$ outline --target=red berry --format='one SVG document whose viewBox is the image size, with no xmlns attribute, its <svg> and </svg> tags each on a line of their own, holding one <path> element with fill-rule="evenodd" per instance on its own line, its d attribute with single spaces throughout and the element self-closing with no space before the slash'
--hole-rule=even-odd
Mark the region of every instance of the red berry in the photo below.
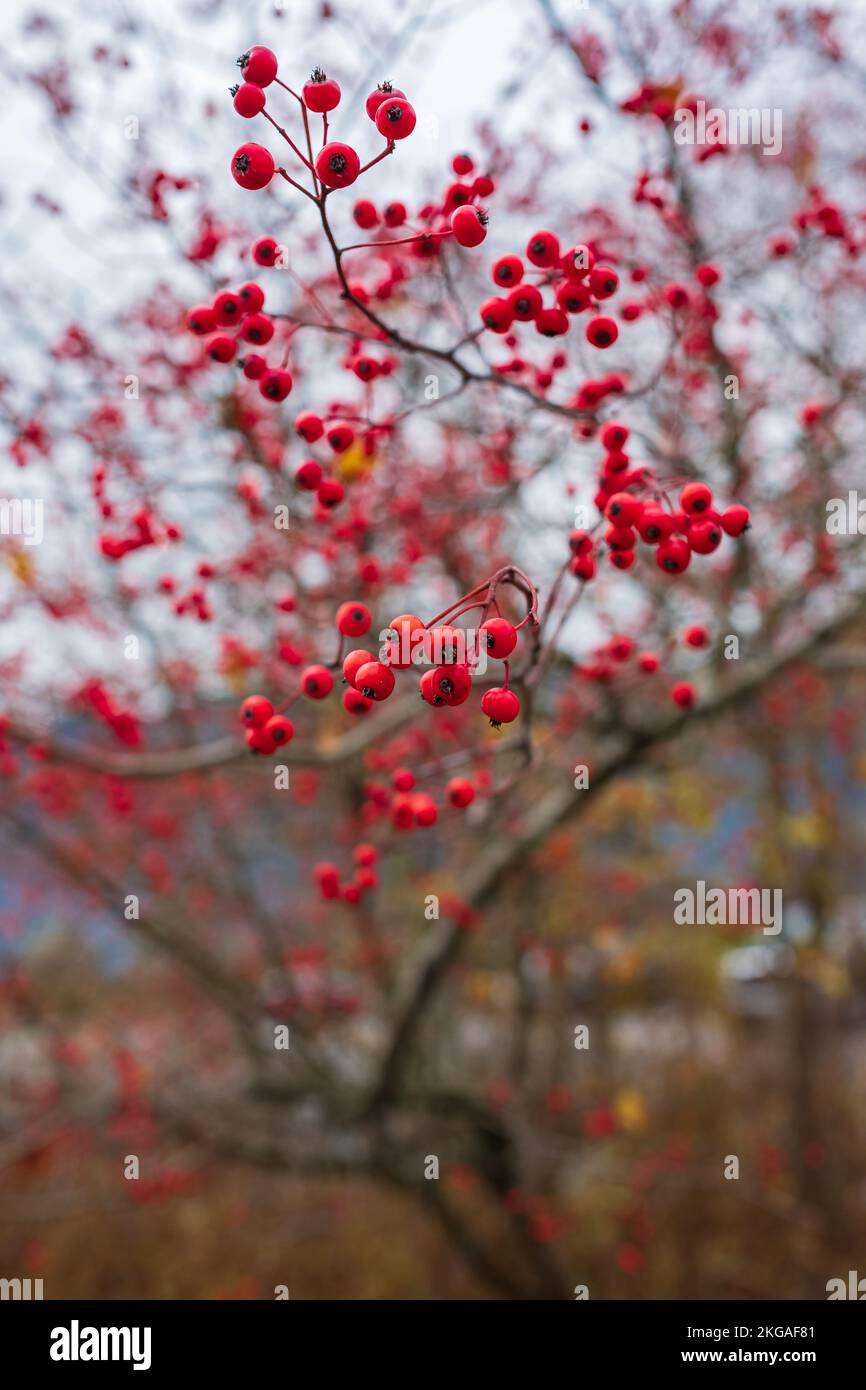
<svg viewBox="0 0 866 1390">
<path fill-rule="evenodd" d="M 274 715 L 266 724 L 263 731 L 265 735 L 269 735 L 275 745 L 289 744 L 294 734 L 294 728 L 290 720 L 282 715 Z"/>
<path fill-rule="evenodd" d="M 639 655 L 638 660 L 638 665 L 643 672 L 651 674 L 655 672 L 659 666 L 659 658 L 655 653 L 649 652 L 644 652 Z"/>
<path fill-rule="evenodd" d="M 623 424 L 612 421 L 603 426 L 600 436 L 600 442 L 605 449 L 612 452 L 622 450 L 629 437 L 629 428 Z"/>
<path fill-rule="evenodd" d="M 628 493 L 620 491 L 611 496 L 605 509 L 605 515 L 608 520 L 621 527 L 636 525 L 641 515 L 642 506 L 639 500 Z"/>
<path fill-rule="evenodd" d="M 720 277 L 720 273 L 718 269 L 714 264 L 700 264 L 695 271 L 696 277 L 701 285 L 707 288 L 711 287 L 719 281 Z"/>
<path fill-rule="evenodd" d="M 303 411 L 297 416 L 294 422 L 294 427 L 297 433 L 309 443 L 315 443 L 324 434 L 324 423 L 319 415 L 311 411 Z"/>
<path fill-rule="evenodd" d="M 234 90 L 234 107 L 237 113 L 245 118 L 252 118 L 258 114 L 264 109 L 266 100 L 264 92 L 260 86 L 250 82 L 245 82 Z"/>
<path fill-rule="evenodd" d="M 208 356 L 219 363 L 227 363 L 233 359 L 237 349 L 236 340 L 227 334 L 217 334 L 208 340 L 207 349 Z"/>
<path fill-rule="evenodd" d="M 295 484 L 303 490 L 312 492 L 317 490 L 322 480 L 322 466 L 315 460 L 309 459 L 302 462 L 297 468 L 294 475 Z"/>
<path fill-rule="evenodd" d="M 304 103 L 309 110 L 319 114 L 327 113 L 336 108 L 341 99 L 341 90 L 338 83 L 333 79 L 329 79 L 321 69 L 316 68 L 309 79 L 302 88 L 302 95 Z"/>
<path fill-rule="evenodd" d="M 374 845 L 368 844 L 358 844 L 353 851 L 353 857 L 356 863 L 363 867 L 369 867 L 376 863 L 378 858 L 378 852 Z"/>
<path fill-rule="evenodd" d="M 463 177 L 473 172 L 475 166 L 471 157 L 463 153 L 454 156 L 452 163 L 452 169 L 459 177 Z"/>
<path fill-rule="evenodd" d="M 344 692 L 342 699 L 343 706 L 346 712 L 353 715 L 362 715 L 370 711 L 374 706 L 374 702 L 355 689 L 350 689 Z"/>
<path fill-rule="evenodd" d="M 458 706 L 467 700 L 471 691 L 471 677 L 467 665 L 458 663 L 450 663 L 436 667 L 432 673 L 434 679 L 431 685 L 448 706 Z"/>
<path fill-rule="evenodd" d="M 721 542 L 724 534 L 720 525 L 714 521 L 704 520 L 695 523 L 689 528 L 688 537 L 688 544 L 692 551 L 699 554 L 709 554 L 714 552 Z"/>
<path fill-rule="evenodd" d="M 357 225 L 364 230 L 370 229 L 376 225 L 379 219 L 376 207 L 370 200 L 360 199 L 355 204 L 353 208 L 353 218 Z"/>
<path fill-rule="evenodd" d="M 222 291 L 215 296 L 213 304 L 213 312 L 218 326 L 225 327 L 233 327 L 241 321 L 244 311 L 244 306 L 239 295 L 229 291 Z"/>
<path fill-rule="evenodd" d="M 340 632 L 345 636 L 352 637 L 358 637 L 369 630 L 372 619 L 369 609 L 363 604 L 356 602 L 348 602 L 341 605 L 336 614 L 336 623 Z"/>
<path fill-rule="evenodd" d="M 589 277 L 589 288 L 596 299 L 604 299 L 613 295 L 618 287 L 619 279 L 615 271 L 610 266 L 595 266 L 591 271 Z"/>
<path fill-rule="evenodd" d="M 404 224 L 407 217 L 407 210 L 404 204 L 398 201 L 390 204 L 383 210 L 383 222 L 389 229 L 393 229 Z"/>
<path fill-rule="evenodd" d="M 467 778 L 456 777 L 449 780 L 445 789 L 448 799 L 453 806 L 461 809 L 471 804 L 475 797 L 475 789 L 473 785 Z"/>
<path fill-rule="evenodd" d="M 636 558 L 634 550 L 629 548 L 615 550 L 611 549 L 608 553 L 608 559 L 610 564 L 615 568 L 622 571 L 626 570 L 632 567 Z"/>
<path fill-rule="evenodd" d="M 561 336 L 568 332 L 569 321 L 565 312 L 559 308 L 543 308 L 537 315 L 535 321 L 536 331 L 544 336 L 550 337 Z"/>
<path fill-rule="evenodd" d="M 272 755 L 276 748 L 276 744 L 264 727 L 248 729 L 245 735 L 246 743 L 253 753 L 261 755 Z"/>
<path fill-rule="evenodd" d="M 489 719 L 493 727 L 498 728 L 503 724 L 513 722 L 517 717 L 520 711 L 520 701 L 513 691 L 503 688 L 493 688 L 486 691 L 481 702 L 481 710 Z"/>
<path fill-rule="evenodd" d="M 403 139 L 409 136 L 415 128 L 417 118 L 414 109 L 405 97 L 396 97 L 392 94 L 378 106 L 375 116 L 375 123 L 378 131 L 389 141 Z"/>
<path fill-rule="evenodd" d="M 618 336 L 618 328 L 614 320 L 607 317 L 595 317 L 586 325 L 586 340 L 592 345 L 601 349 L 605 349 L 614 343 Z"/>
<path fill-rule="evenodd" d="M 411 808 L 415 821 L 419 826 L 426 827 L 433 825 L 438 818 L 438 810 L 431 797 L 424 793 L 417 793 L 411 797 Z"/>
<path fill-rule="evenodd" d="M 395 678 L 392 670 L 381 662 L 374 660 L 361 666 L 356 673 L 355 680 L 355 685 L 367 698 L 379 701 L 387 699 L 394 689 L 395 685 Z M 348 634 L 354 636 L 359 634 L 354 633 Z"/>
<path fill-rule="evenodd" d="M 244 700 L 241 706 L 241 721 L 252 729 L 262 728 L 273 715 L 273 705 L 267 698 L 259 695 L 253 695 Z"/>
<path fill-rule="evenodd" d="M 593 578 L 596 574 L 597 566 L 594 552 L 573 557 L 569 565 L 571 573 L 577 578 L 585 582 Z"/>
<path fill-rule="evenodd" d="M 388 662 L 395 669 L 406 669 L 412 664 L 414 655 L 423 644 L 427 632 L 422 619 L 415 614 L 401 614 L 391 620 L 386 631 L 385 641 Z"/>
<path fill-rule="evenodd" d="M 514 311 L 510 299 L 491 298 L 481 305 L 480 312 L 483 323 L 488 329 L 501 334 L 508 332 L 514 322 Z"/>
<path fill-rule="evenodd" d="M 538 231 L 530 238 L 526 251 L 527 257 L 533 265 L 543 268 L 550 268 L 558 263 L 560 254 L 558 238 L 550 231 Z"/>
<path fill-rule="evenodd" d="M 252 314 L 258 313 L 262 309 L 265 299 L 264 292 L 256 282 L 247 282 L 239 288 L 238 297 L 247 313 Z"/>
<path fill-rule="evenodd" d="M 274 238 L 266 236 L 257 240 L 252 247 L 252 255 L 255 262 L 263 266 L 273 266 L 277 259 L 279 252 L 279 245 Z"/>
<path fill-rule="evenodd" d="M 512 653 L 517 644 L 517 630 L 511 623 L 500 617 L 495 617 L 486 621 L 480 628 L 480 636 L 486 647 L 487 653 L 497 659 L 505 659 Z"/>
<path fill-rule="evenodd" d="M 241 364 L 244 375 L 251 380 L 259 380 L 267 369 L 267 363 L 264 357 L 258 354 L 253 353 L 245 356 Z"/>
<path fill-rule="evenodd" d="M 360 169 L 360 159 L 355 150 L 349 145 L 339 142 L 329 142 L 318 154 L 315 161 L 316 172 L 323 184 L 330 188 L 343 188 L 349 186 L 357 179 Z"/>
<path fill-rule="evenodd" d="M 586 280 L 595 262 L 594 256 L 588 247 L 582 244 L 578 244 L 569 248 L 560 258 L 559 265 L 565 275 L 570 279 L 580 282 Z"/>
<path fill-rule="evenodd" d="M 541 293 L 536 286 L 529 284 L 522 284 L 514 288 L 507 298 L 515 319 L 522 321 L 529 321 L 535 318 L 544 306 Z"/>
<path fill-rule="evenodd" d="M 414 775 L 410 769 L 404 768 L 396 768 L 392 774 L 392 785 L 397 792 L 404 793 L 410 792 L 416 786 L 416 780 Z"/>
<path fill-rule="evenodd" d="M 366 113 L 371 120 L 375 121 L 376 114 L 383 101 L 389 97 L 404 97 L 405 93 L 393 87 L 391 83 L 386 81 L 378 85 L 376 89 L 367 96 L 365 104 Z"/>
<path fill-rule="evenodd" d="M 263 46 L 254 46 L 237 60 L 245 81 L 263 87 L 271 84 L 276 76 L 278 68 L 276 56 L 271 50 Z"/>
<path fill-rule="evenodd" d="M 738 537 L 748 528 L 750 521 L 750 515 L 747 508 L 739 504 L 734 504 L 726 509 L 721 516 L 721 525 L 726 534 L 732 537 Z"/>
<path fill-rule="evenodd" d="M 246 318 L 240 330 L 240 336 L 246 341 L 259 345 L 264 345 L 273 337 L 274 329 L 273 321 L 265 314 L 252 313 Z"/>
<path fill-rule="evenodd" d="M 419 683 L 421 696 L 428 704 L 436 706 L 444 706 L 446 702 L 439 690 L 436 680 L 437 670 L 427 670 L 421 677 Z"/>
<path fill-rule="evenodd" d="M 327 426 L 325 434 L 326 439 L 332 450 L 336 453 L 343 453 L 351 446 L 355 438 L 355 432 L 351 425 L 344 422 L 333 422 Z"/>
<path fill-rule="evenodd" d="M 201 336 L 213 333 L 217 325 L 216 317 L 213 307 L 200 305 L 189 310 L 186 320 L 187 326 L 191 332 Z"/>
<path fill-rule="evenodd" d="M 271 369 L 264 373 L 259 382 L 259 390 L 261 395 L 267 399 L 278 402 L 284 400 L 292 390 L 293 378 L 287 370 L 281 369 Z"/>
<path fill-rule="evenodd" d="M 686 286 L 678 283 L 671 283 L 666 286 L 664 290 L 665 298 L 672 308 L 682 308 L 689 304 L 689 292 Z"/>
<path fill-rule="evenodd" d="M 708 510 L 712 504 L 713 496 L 709 487 L 703 483 L 689 483 L 682 489 L 679 500 L 683 511 L 690 516 L 700 515 Z"/>
<path fill-rule="evenodd" d="M 232 157 L 231 170 L 234 179 L 241 187 L 252 190 L 258 190 L 268 185 L 274 175 L 275 167 L 274 159 L 268 150 L 256 143 L 249 143 L 240 147 Z"/>
<path fill-rule="evenodd" d="M 697 648 L 702 648 L 706 646 L 709 639 L 709 635 L 705 627 L 698 625 L 692 625 L 684 631 L 684 640 L 687 645 Z"/>
<path fill-rule="evenodd" d="M 584 311 L 589 305 L 591 301 L 588 289 L 584 286 L 572 280 L 565 280 L 558 287 L 556 291 L 556 300 L 560 309 L 570 314 L 578 314 Z"/>
<path fill-rule="evenodd" d="M 517 255 L 504 255 L 495 261 L 492 268 L 492 278 L 497 285 L 508 288 L 514 286 L 523 279 L 524 271 L 523 263 Z"/>
<path fill-rule="evenodd" d="M 340 892 L 339 881 L 339 872 L 335 864 L 323 862 L 316 865 L 313 872 L 320 892 L 323 898 L 332 900 L 338 897 Z"/>
<path fill-rule="evenodd" d="M 671 697 L 674 703 L 685 709 L 689 708 L 694 704 L 695 698 L 695 690 L 692 684 L 688 682 L 679 682 L 671 690 Z"/>
<path fill-rule="evenodd" d="M 323 665 L 312 665 L 304 670 L 301 675 L 301 686 L 305 694 L 312 699 L 319 700 L 326 698 L 333 688 L 333 677 L 330 671 Z"/>
<path fill-rule="evenodd" d="M 674 527 L 674 520 L 671 515 L 658 505 L 650 503 L 644 505 L 639 518 L 636 523 L 639 534 L 645 542 L 654 544 L 665 540 L 672 534 Z"/>
<path fill-rule="evenodd" d="M 317 489 L 317 499 L 322 507 L 329 509 L 334 508 L 343 500 L 345 493 L 342 483 L 336 479 L 323 479 Z"/>
<path fill-rule="evenodd" d="M 656 562 L 660 569 L 669 574 L 680 574 L 690 565 L 691 552 L 687 542 L 678 538 L 670 538 L 659 545 L 656 551 Z"/>
<path fill-rule="evenodd" d="M 425 659 L 434 664 L 452 664 L 465 654 L 465 635 L 463 631 L 447 624 L 442 624 L 429 629 L 424 640 L 424 651 Z"/>
<path fill-rule="evenodd" d="M 357 671 L 365 664 L 376 660 L 373 653 L 364 649 L 355 649 L 348 654 L 343 661 L 342 670 L 343 678 L 354 688 Z"/>
<path fill-rule="evenodd" d="M 479 209 L 468 204 L 457 208 L 452 214 L 450 221 L 451 229 L 456 242 L 463 247 L 470 248 L 477 246 L 484 240 L 487 234 L 487 216 Z"/>
<path fill-rule="evenodd" d="M 604 540 L 610 550 L 631 550 L 635 547 L 636 538 L 635 531 L 631 525 L 611 525 L 606 530 Z"/>
</svg>

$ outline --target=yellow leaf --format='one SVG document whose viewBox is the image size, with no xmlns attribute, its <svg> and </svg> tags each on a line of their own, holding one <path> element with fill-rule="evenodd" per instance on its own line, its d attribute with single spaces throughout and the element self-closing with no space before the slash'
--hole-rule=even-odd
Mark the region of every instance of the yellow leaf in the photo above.
<svg viewBox="0 0 866 1390">
<path fill-rule="evenodd" d="M 621 1128 L 628 1132 L 638 1132 L 646 1128 L 648 1116 L 646 1106 L 640 1093 L 632 1088 L 625 1088 L 617 1092 L 614 1101 L 614 1108 Z"/>
<path fill-rule="evenodd" d="M 368 454 L 364 445 L 360 440 L 356 440 L 345 452 L 338 456 L 335 466 L 338 475 L 345 480 L 350 480 L 371 470 L 378 464 L 380 458 L 375 454 Z"/>
</svg>

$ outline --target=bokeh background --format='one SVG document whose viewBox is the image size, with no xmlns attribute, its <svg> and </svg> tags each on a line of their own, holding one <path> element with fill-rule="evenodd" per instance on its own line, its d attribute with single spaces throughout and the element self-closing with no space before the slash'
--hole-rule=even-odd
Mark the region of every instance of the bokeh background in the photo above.
<svg viewBox="0 0 866 1390">
<path fill-rule="evenodd" d="M 865 202 L 859 137 L 866 59 L 860 6 L 567 3 L 196 3 L 29 5 L 4 6 L 0 281 L 6 354 L 0 382 L 0 495 L 44 498 L 45 541 L 37 548 L 0 536 L 0 712 L 4 713 L 0 818 L 0 1276 L 43 1278 L 46 1298 L 256 1298 L 425 1299 L 568 1297 L 582 1284 L 593 1298 L 818 1298 L 861 1259 L 866 1231 L 866 930 L 863 616 L 808 642 L 865 591 L 861 536 L 828 541 L 825 500 L 863 486 L 862 247 Z M 535 757 L 459 725 L 446 751 L 469 762 L 487 796 L 468 815 L 401 838 L 371 814 L 365 787 L 407 762 L 443 782 L 442 750 L 417 718 L 359 742 L 334 710 L 310 715 L 285 796 L 266 767 L 228 751 L 203 772 L 177 749 L 224 747 L 235 735 L 237 701 L 329 648 L 328 614 L 359 587 L 358 551 L 381 560 L 363 595 L 378 611 L 434 611 L 511 559 L 551 593 L 577 506 L 591 504 L 597 460 L 570 420 L 495 392 L 411 417 L 352 492 L 372 519 L 359 545 L 301 515 L 288 556 L 276 553 L 237 483 L 249 479 L 266 505 L 287 497 L 285 470 L 302 456 L 288 424 L 251 416 L 236 388 L 202 370 L 183 327 L 184 308 L 249 272 L 249 241 L 269 230 L 291 245 L 291 271 L 278 291 L 295 314 L 334 293 L 313 214 L 278 190 L 251 201 L 227 173 L 241 125 L 227 95 L 236 55 L 256 41 L 271 45 L 296 83 L 318 62 L 343 83 L 342 138 L 367 140 L 362 96 L 386 75 L 408 91 L 420 115 L 417 137 L 371 176 L 369 196 L 419 205 L 440 193 L 454 153 L 467 148 L 497 176 L 489 247 L 519 250 L 537 224 L 602 241 L 625 277 L 642 264 L 653 286 L 691 274 L 683 198 L 723 279 L 712 343 L 679 357 L 650 310 L 610 357 L 636 392 L 621 408 L 659 471 L 703 478 L 754 509 L 749 541 L 675 590 L 654 575 L 605 575 L 579 606 L 568 601 L 534 719 Z M 728 106 L 782 108 L 785 138 L 778 162 L 743 147 L 704 162 L 621 105 L 642 82 Z M 598 654 L 616 632 L 661 649 L 716 710 L 638 747 L 622 736 L 665 716 L 667 697 Z M 783 889 L 784 933 L 673 924 L 673 893 L 696 882 Z M 446 254 L 388 307 L 448 335 L 448 315 L 487 296 L 487 249 L 475 265 Z M 322 856 L 347 861 L 362 838 L 380 846 L 380 888 L 360 909 L 319 899 L 310 870 Z M 183 542 L 109 563 L 98 542 L 145 504 L 183 527 Z M 348 390 L 335 343 L 313 330 L 296 356 L 297 408 Z M 217 569 L 210 622 L 180 619 L 159 584 L 166 572 L 191 585 L 202 561 Z M 444 955 L 417 1031 L 400 1051 L 401 1000 L 444 940 Z M 546 814 L 580 763 L 612 769 L 575 812 Z M 732 674 L 719 649 L 736 632 L 753 684 L 725 703 Z M 407 363 L 394 409 L 418 407 L 426 368 Z M 663 192 L 661 209 L 637 207 L 633 190 L 645 169 Z M 684 623 L 707 624 L 711 654 L 682 649 Z M 93 468 L 106 469 L 113 513 L 100 515 Z M 455 931 L 424 916 L 429 894 L 440 894 Z M 269 1046 L 275 1020 L 293 1032 L 287 1060 Z M 814 209 L 832 200 L 845 234 L 829 233 Z M 400 1058 L 394 1087 L 381 1089 L 383 1059 Z M 142 637 L 140 661 L 120 656 L 128 632 Z M 575 349 L 575 384 L 598 365 Z M 435 542 L 413 553 L 406 536 L 426 529 Z M 141 921 L 123 916 L 130 893 L 143 903 Z M 823 406 L 817 430 L 802 415 L 811 400 Z M 133 765 L 156 753 L 159 776 Z M 348 197 L 334 217 L 351 232 Z"/>
</svg>

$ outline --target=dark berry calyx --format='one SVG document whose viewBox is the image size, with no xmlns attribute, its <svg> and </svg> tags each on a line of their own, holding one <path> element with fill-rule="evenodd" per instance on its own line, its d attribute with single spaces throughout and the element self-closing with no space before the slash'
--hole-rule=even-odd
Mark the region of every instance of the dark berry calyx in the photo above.
<svg viewBox="0 0 866 1390">
<path fill-rule="evenodd" d="M 387 80 L 377 85 L 377 90 L 386 95 L 390 94 L 393 90 L 393 84 Z"/>
<path fill-rule="evenodd" d="M 230 95 L 234 98 L 239 90 L 239 84 L 235 84 L 229 88 Z"/>
<path fill-rule="evenodd" d="M 317 67 L 312 71 L 310 80 L 315 83 L 321 83 L 327 80 L 326 73 L 321 68 Z"/>
<path fill-rule="evenodd" d="M 403 118 L 403 108 L 395 103 L 391 103 L 386 109 L 387 119 L 391 122 L 397 122 Z"/>
<path fill-rule="evenodd" d="M 244 174 L 249 170 L 251 162 L 249 154 L 239 154 L 235 160 L 235 168 L 239 173 Z"/>
<path fill-rule="evenodd" d="M 542 239 L 537 239 L 532 242 L 531 247 L 533 254 L 539 255 L 543 254 L 546 249 L 546 244 Z"/>
<path fill-rule="evenodd" d="M 247 51 L 236 59 L 236 64 L 242 69 L 249 63 L 250 57 L 250 52 Z"/>
<path fill-rule="evenodd" d="M 331 170 L 338 173 L 345 171 L 347 162 L 345 156 L 341 153 L 336 153 L 329 157 L 328 165 Z"/>
</svg>

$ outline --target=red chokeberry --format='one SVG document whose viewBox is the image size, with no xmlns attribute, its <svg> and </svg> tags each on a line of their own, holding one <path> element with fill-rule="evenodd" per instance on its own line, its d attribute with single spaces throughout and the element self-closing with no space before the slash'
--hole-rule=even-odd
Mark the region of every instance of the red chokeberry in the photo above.
<svg viewBox="0 0 866 1390">
<path fill-rule="evenodd" d="M 369 610 L 363 603 L 351 601 L 341 605 L 336 614 L 336 623 L 339 630 L 344 636 L 357 637 L 368 631 L 372 620 Z"/>
<path fill-rule="evenodd" d="M 302 95 L 304 103 L 308 110 L 318 114 L 326 113 L 336 108 L 341 99 L 341 90 L 339 84 L 333 79 L 329 79 L 320 68 L 316 68 L 302 88 Z"/>
<path fill-rule="evenodd" d="M 405 97 L 395 97 L 393 93 L 379 105 L 375 115 L 376 129 L 389 141 L 403 139 L 409 136 L 415 128 L 417 118 L 414 109 Z"/>
<path fill-rule="evenodd" d="M 479 209 L 470 205 L 464 205 L 456 209 L 451 216 L 450 223 L 452 232 L 457 243 L 466 248 L 471 248 L 480 244 L 485 238 L 487 234 L 487 216 Z"/>
<path fill-rule="evenodd" d="M 356 151 L 349 145 L 339 142 L 329 142 L 317 155 L 315 163 L 316 172 L 323 184 L 330 188 L 344 188 L 355 182 L 360 170 L 360 160 Z"/>
<path fill-rule="evenodd" d="M 518 717 L 520 710 L 520 702 L 517 696 L 513 691 L 503 688 L 493 688 L 486 691 L 481 702 L 481 710 L 488 718 L 493 728 L 499 728 L 502 724 L 511 723 Z"/>
<path fill-rule="evenodd" d="M 276 77 L 278 66 L 277 58 L 271 50 L 263 46 L 255 46 L 236 60 L 245 82 L 264 87 L 270 85 Z"/>
<path fill-rule="evenodd" d="M 241 187 L 252 190 L 262 189 L 270 183 L 275 171 L 275 162 L 270 152 L 259 144 L 248 143 L 238 148 L 232 158 L 231 165 L 232 176 Z"/>
</svg>

